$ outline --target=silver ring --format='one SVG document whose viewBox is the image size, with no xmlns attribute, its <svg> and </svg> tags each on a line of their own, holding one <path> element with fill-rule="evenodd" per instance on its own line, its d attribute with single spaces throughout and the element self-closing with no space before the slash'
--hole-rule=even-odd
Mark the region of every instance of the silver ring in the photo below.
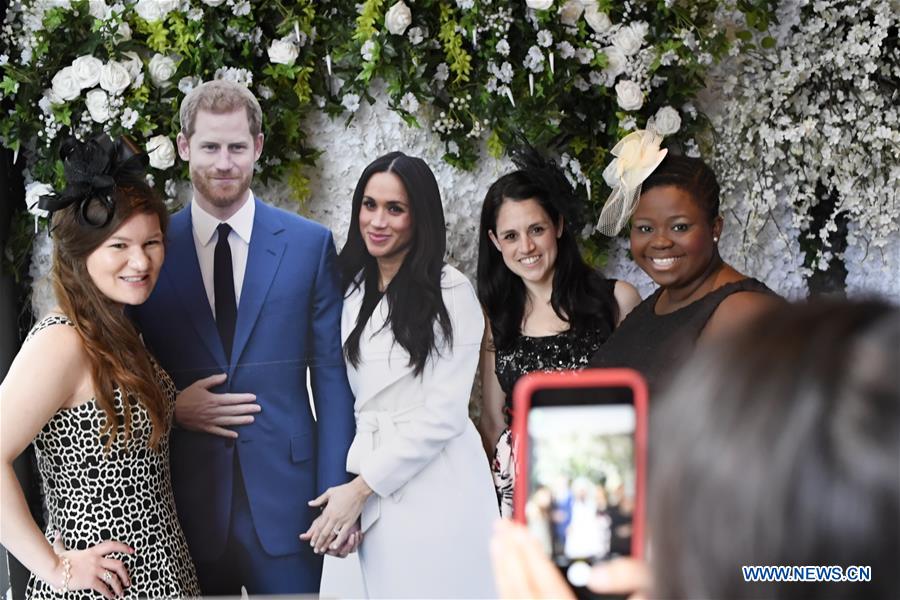
<svg viewBox="0 0 900 600">
<path fill-rule="evenodd" d="M 333 533 L 335 536 L 339 536 L 341 533 L 341 532 L 340 528 L 336 527 L 333 529 Z"/>
<path fill-rule="evenodd" d="M 112 573 L 109 571 L 104 571 L 102 578 L 106 583 L 110 583 L 112 580 Z"/>
</svg>

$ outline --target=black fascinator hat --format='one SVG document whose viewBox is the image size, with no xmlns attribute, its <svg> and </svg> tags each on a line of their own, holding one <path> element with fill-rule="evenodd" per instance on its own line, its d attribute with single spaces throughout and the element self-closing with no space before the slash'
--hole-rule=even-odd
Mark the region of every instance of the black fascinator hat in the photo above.
<svg viewBox="0 0 900 600">
<path fill-rule="evenodd" d="M 105 132 L 83 143 L 71 137 L 62 143 L 60 154 L 64 167 L 65 189 L 60 193 L 43 196 L 38 203 L 38 207 L 51 213 L 70 208 L 74 211 L 76 220 L 83 226 L 100 229 L 106 226 L 114 217 L 115 205 L 112 196 L 115 186 L 144 180 L 149 157 L 130 139 L 123 136 L 114 141 Z"/>
<path fill-rule="evenodd" d="M 522 142 L 510 151 L 512 161 L 519 169 L 525 172 L 534 180 L 541 183 L 549 195 L 548 201 L 554 206 L 565 219 L 566 226 L 572 233 L 580 231 L 584 224 L 583 202 L 579 200 L 575 194 L 575 190 L 565 175 L 561 167 L 553 160 L 547 158 L 535 148 L 526 142 Z"/>
</svg>

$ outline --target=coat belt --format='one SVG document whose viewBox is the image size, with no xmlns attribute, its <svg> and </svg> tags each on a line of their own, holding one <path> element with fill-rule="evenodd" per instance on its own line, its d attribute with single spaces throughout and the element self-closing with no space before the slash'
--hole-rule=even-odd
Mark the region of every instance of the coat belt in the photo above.
<svg viewBox="0 0 900 600">
<path fill-rule="evenodd" d="M 424 405 L 420 403 L 400 410 L 394 411 L 367 410 L 356 413 L 356 434 L 348 452 L 346 466 L 348 472 L 360 474 L 361 470 L 361 464 L 365 456 L 376 450 L 378 446 L 393 438 L 397 433 L 397 424 L 412 422 L 412 414 Z M 375 492 L 369 498 L 364 506 L 361 516 L 361 528 L 364 533 L 380 517 L 380 505 L 382 498 Z M 404 485 L 391 494 L 390 498 L 395 502 L 402 500 Z"/>
</svg>

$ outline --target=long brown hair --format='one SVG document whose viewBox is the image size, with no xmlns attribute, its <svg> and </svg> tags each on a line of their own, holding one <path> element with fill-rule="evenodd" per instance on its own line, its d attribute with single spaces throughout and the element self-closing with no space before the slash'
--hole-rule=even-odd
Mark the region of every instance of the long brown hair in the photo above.
<svg viewBox="0 0 900 600">
<path fill-rule="evenodd" d="M 74 324 L 88 357 L 97 405 L 105 412 L 106 420 L 99 433 L 108 449 L 122 428 L 126 443 L 130 439 L 135 401 L 148 411 L 152 424 L 150 447 L 156 449 L 166 429 L 167 402 L 160 387 L 148 352 L 144 347 L 135 328 L 121 308 L 99 290 L 88 272 L 86 263 L 88 256 L 134 215 L 145 213 L 158 215 L 161 231 L 165 233 L 168 222 L 168 214 L 164 203 L 143 178 L 130 175 L 116 177 L 110 195 L 92 196 L 88 194 L 83 202 L 76 202 L 53 213 L 51 228 L 54 243 L 52 277 L 54 290 L 61 310 Z M 121 415 L 114 409 L 115 388 L 121 389 L 123 409 Z M 103 222 L 108 219 L 100 228 L 89 224 Z"/>
</svg>

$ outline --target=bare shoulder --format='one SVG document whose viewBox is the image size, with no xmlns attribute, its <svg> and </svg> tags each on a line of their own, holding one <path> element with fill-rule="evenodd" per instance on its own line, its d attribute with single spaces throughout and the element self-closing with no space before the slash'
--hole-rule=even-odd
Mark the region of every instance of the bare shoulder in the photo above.
<svg viewBox="0 0 900 600">
<path fill-rule="evenodd" d="M 21 348 L 0 386 L 0 428 L 2 432 L 0 451 L 3 460 L 10 460 L 19 455 L 57 411 L 71 404 L 74 398 L 80 400 L 91 380 L 87 356 L 76 330 L 69 325 L 62 323 L 47 326 L 35 332 Z"/>
<path fill-rule="evenodd" d="M 642 300 L 642 299 L 636 288 L 631 284 L 625 281 L 617 280 L 614 287 L 614 297 L 618 306 L 618 325 Z"/>
<path fill-rule="evenodd" d="M 716 337 L 730 333 L 780 305 L 785 301 L 777 296 L 761 292 L 751 291 L 742 291 L 731 294 L 722 301 L 713 314 L 702 333 L 702 338 Z"/>
<path fill-rule="evenodd" d="M 89 372 L 89 362 L 81 338 L 75 328 L 65 323 L 59 323 L 46 326 L 33 334 L 22 347 L 11 367 L 8 377 L 24 377 L 32 386 L 36 386 L 47 392 L 50 387 L 56 396 L 70 397 L 84 381 L 85 373 Z"/>
</svg>

